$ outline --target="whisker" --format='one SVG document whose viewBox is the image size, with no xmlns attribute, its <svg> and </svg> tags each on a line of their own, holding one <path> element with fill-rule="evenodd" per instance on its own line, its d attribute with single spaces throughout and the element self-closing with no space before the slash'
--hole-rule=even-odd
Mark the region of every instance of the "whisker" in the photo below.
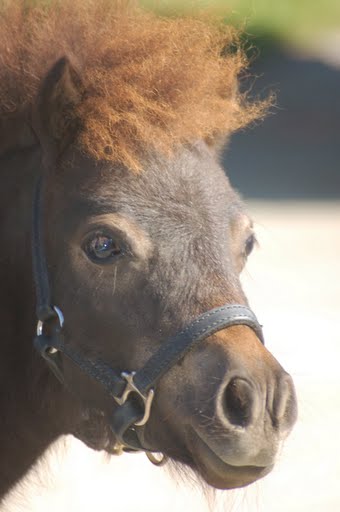
<svg viewBox="0 0 340 512">
<path fill-rule="evenodd" d="M 112 292 L 112 296 L 114 296 L 116 288 L 117 274 L 118 265 L 116 265 L 114 269 L 113 284 Z"/>
</svg>

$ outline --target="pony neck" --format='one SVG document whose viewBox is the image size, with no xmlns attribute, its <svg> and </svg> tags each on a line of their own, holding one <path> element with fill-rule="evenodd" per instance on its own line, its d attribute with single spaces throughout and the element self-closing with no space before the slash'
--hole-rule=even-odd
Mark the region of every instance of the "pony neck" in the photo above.
<svg viewBox="0 0 340 512">
<path fill-rule="evenodd" d="M 15 132 L 13 119 L 6 136 L 2 140 L 0 156 L 1 181 L 0 194 L 0 234 L 2 243 L 0 261 L 0 343 L 1 350 L 0 365 L 0 409 L 1 413 L 0 432 L 0 499 L 27 471 L 47 447 L 55 439 L 68 429 L 58 423 L 58 418 L 65 416 L 60 413 L 62 407 L 66 407 L 68 399 L 63 390 L 33 348 L 32 343 L 35 327 L 35 300 L 32 279 L 31 254 L 31 224 L 32 194 L 36 177 L 40 170 L 40 148 L 35 144 L 23 144 L 23 132 L 17 131 L 17 137 L 11 138 Z"/>
</svg>

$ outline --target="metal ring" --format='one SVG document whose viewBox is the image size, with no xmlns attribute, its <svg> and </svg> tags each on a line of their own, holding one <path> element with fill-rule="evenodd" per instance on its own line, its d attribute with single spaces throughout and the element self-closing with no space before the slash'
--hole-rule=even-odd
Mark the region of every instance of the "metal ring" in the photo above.
<svg viewBox="0 0 340 512">
<path fill-rule="evenodd" d="M 145 451 L 146 456 L 147 456 L 151 463 L 157 466 L 161 466 L 167 463 L 168 459 L 168 457 L 161 452 L 155 452 Z"/>
<path fill-rule="evenodd" d="M 64 324 L 64 316 L 60 308 L 56 306 L 53 306 L 53 308 L 56 313 L 57 314 L 60 326 L 62 328 Z"/>
<path fill-rule="evenodd" d="M 64 316 L 61 310 L 61 309 L 56 306 L 53 306 L 53 309 L 57 315 L 60 327 L 61 328 L 63 327 L 64 323 Z M 45 321 L 39 320 L 38 319 L 36 331 L 37 335 L 38 336 L 42 335 L 43 332 L 44 322 Z"/>
</svg>

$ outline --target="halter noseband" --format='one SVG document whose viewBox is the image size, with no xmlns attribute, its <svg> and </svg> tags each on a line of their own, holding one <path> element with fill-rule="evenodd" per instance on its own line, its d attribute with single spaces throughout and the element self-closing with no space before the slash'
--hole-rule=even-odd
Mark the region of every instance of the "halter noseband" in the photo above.
<svg viewBox="0 0 340 512">
<path fill-rule="evenodd" d="M 138 435 L 138 429 L 146 424 L 149 418 L 156 385 L 165 373 L 185 356 L 185 354 L 204 339 L 221 330 L 234 325 L 246 325 L 253 330 L 262 343 L 264 343 L 262 329 L 255 315 L 247 306 L 235 304 L 218 307 L 204 313 L 196 318 L 181 331 L 165 340 L 158 349 L 141 368 L 134 372 L 120 372 L 112 368 L 104 361 L 87 358 L 64 342 L 63 328 L 64 316 L 59 308 L 52 305 L 43 237 L 42 178 L 40 177 L 36 184 L 33 203 L 32 245 L 33 273 L 36 295 L 37 334 L 34 340 L 35 347 L 61 382 L 65 384 L 62 360 L 62 355 L 66 356 L 87 375 L 101 384 L 108 395 L 114 399 L 116 406 L 110 419 L 110 426 L 117 439 L 117 448 L 127 451 L 149 450 L 142 445 Z"/>
</svg>

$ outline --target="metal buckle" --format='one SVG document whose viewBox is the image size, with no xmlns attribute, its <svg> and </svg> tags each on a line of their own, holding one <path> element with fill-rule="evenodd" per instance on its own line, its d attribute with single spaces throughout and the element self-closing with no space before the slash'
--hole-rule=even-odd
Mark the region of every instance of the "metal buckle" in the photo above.
<svg viewBox="0 0 340 512">
<path fill-rule="evenodd" d="M 53 309 L 57 315 L 59 322 L 60 328 L 62 328 L 64 324 L 64 316 L 62 312 L 57 306 L 53 306 Z M 37 335 L 37 336 L 41 336 L 43 333 L 44 325 L 44 321 L 38 319 L 36 331 Z M 48 349 L 48 353 L 51 354 L 58 352 L 57 348 L 51 347 Z"/>
<path fill-rule="evenodd" d="M 144 405 L 144 414 L 141 420 L 135 422 L 134 426 L 141 426 L 145 425 L 148 420 L 150 416 L 150 412 L 152 403 L 154 396 L 154 390 L 150 389 L 147 396 L 143 395 L 140 391 L 136 386 L 133 379 L 136 372 L 130 372 L 132 373 L 124 372 L 121 373 L 121 377 L 126 380 L 126 385 L 124 391 L 120 397 L 114 397 L 116 402 L 120 405 L 124 404 L 132 392 L 136 393 L 142 400 Z"/>
</svg>

